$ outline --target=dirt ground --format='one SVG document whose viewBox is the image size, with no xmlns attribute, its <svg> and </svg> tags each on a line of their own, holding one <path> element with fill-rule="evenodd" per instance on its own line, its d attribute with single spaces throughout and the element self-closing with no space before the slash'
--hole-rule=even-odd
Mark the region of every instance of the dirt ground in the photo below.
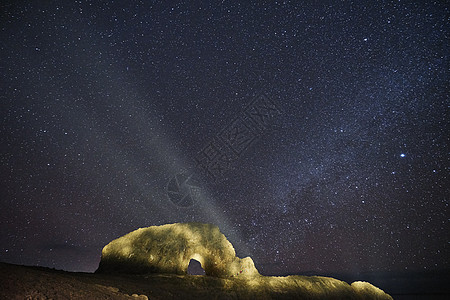
<svg viewBox="0 0 450 300">
<path fill-rule="evenodd" d="M 293 276 L 287 277 L 267 277 L 263 276 L 252 280 L 245 280 L 237 278 L 224 279 L 207 276 L 160 274 L 140 275 L 115 275 L 68 272 L 39 267 L 29 267 L 0 263 L 0 299 L 152 299 L 181 299 L 185 300 L 216 299 L 317 299 L 393 299 L 386 295 L 382 297 L 376 296 L 362 297 L 346 283 L 332 278 L 320 277 Z"/>
</svg>

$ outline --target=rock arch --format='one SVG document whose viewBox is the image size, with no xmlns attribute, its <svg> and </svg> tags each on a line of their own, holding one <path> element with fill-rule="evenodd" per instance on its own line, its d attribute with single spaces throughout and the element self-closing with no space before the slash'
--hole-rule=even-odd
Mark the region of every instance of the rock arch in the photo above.
<svg viewBox="0 0 450 300">
<path fill-rule="evenodd" d="M 190 275 L 205 275 L 205 272 L 200 262 L 193 258 L 191 258 L 188 265 L 187 272 Z"/>
<path fill-rule="evenodd" d="M 191 258 L 200 262 L 206 275 L 218 277 L 245 276 L 255 276 L 259 274 L 254 265 L 253 260 L 249 257 L 241 259 L 236 256 L 233 246 L 215 225 L 199 223 L 177 223 L 171 224 L 141 228 L 125 235 L 111 242 L 103 248 L 99 267 L 96 272 L 143 273 L 160 273 L 187 274 L 187 269 Z"/>
</svg>

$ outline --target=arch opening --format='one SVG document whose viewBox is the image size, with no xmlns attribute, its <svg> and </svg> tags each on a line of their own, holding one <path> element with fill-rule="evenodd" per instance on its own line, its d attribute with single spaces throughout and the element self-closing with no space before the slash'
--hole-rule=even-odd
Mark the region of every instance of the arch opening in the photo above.
<svg viewBox="0 0 450 300">
<path fill-rule="evenodd" d="M 188 266 L 187 270 L 187 274 L 190 275 L 205 275 L 205 271 L 202 267 L 201 263 L 197 260 L 195 259 L 191 259 Z"/>
</svg>

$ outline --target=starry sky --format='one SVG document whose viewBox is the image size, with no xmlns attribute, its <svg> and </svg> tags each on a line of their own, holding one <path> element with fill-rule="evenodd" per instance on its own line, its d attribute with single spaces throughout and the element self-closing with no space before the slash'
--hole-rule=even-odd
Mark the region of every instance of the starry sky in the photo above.
<svg viewBox="0 0 450 300">
<path fill-rule="evenodd" d="M 0 261 L 21 264 L 46 266 L 64 270 L 93 272 L 98 266 L 103 245 L 137 228 L 179 222 L 206 222 L 218 225 L 241 257 L 250 255 L 262 274 L 275 274 L 425 270 L 450 269 L 448 152 L 449 7 L 442 1 L 120 1 L 2 1 L 0 23 L 1 170 Z"/>
</svg>

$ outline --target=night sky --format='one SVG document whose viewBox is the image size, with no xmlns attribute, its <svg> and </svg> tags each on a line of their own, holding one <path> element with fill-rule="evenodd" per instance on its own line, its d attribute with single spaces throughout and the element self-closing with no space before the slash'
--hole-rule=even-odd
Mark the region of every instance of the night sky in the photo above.
<svg viewBox="0 0 450 300">
<path fill-rule="evenodd" d="M 242 257 L 250 255 L 262 274 L 403 271 L 441 270 L 450 268 L 449 185 L 449 88 L 449 8 L 444 1 L 357 1 L 254 1 L 190 1 L 154 3 L 149 1 L 2 1 L 0 23 L 1 170 L 0 261 L 19 264 L 47 266 L 65 270 L 93 272 L 98 266 L 102 247 L 114 239 L 140 227 L 179 222 L 204 222 L 218 225 Z"/>
</svg>

